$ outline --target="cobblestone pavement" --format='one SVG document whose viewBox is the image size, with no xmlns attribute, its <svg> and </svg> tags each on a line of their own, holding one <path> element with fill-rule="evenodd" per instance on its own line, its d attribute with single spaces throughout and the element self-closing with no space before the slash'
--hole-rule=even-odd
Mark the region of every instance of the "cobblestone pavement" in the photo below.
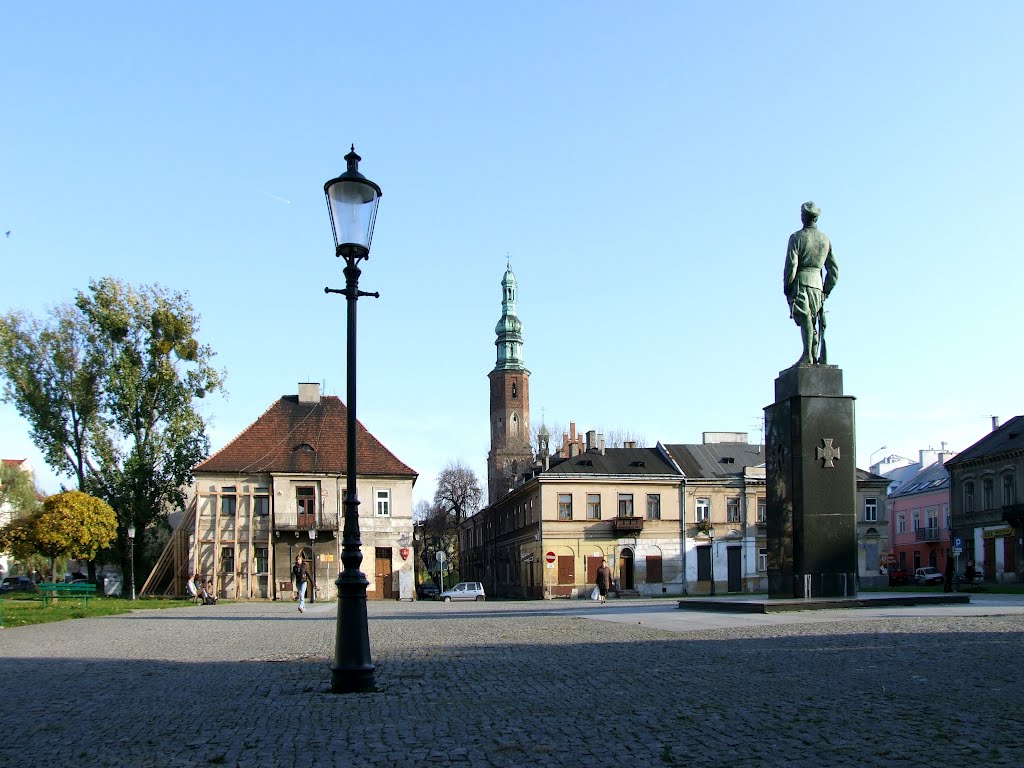
<svg viewBox="0 0 1024 768">
<path fill-rule="evenodd" d="M 0 687 L 5 724 L 0 734 L 0 767 L 51 764 L 100 768 L 107 766 L 652 766 L 1024 766 L 1024 601 L 1016 597 L 961 609 L 820 612 L 753 619 L 677 611 L 668 601 L 613 602 L 603 608 L 584 601 L 452 604 L 369 603 L 370 633 L 379 690 L 371 694 L 336 696 L 328 693 L 335 627 L 334 604 L 314 604 L 301 616 L 290 603 L 236 604 L 151 611 L 0 631 Z"/>
</svg>

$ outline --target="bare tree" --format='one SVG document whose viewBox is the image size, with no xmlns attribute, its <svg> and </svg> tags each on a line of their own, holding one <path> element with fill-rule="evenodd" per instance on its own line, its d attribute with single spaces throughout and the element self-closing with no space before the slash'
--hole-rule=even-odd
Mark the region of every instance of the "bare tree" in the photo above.
<svg viewBox="0 0 1024 768">
<path fill-rule="evenodd" d="M 437 486 L 434 497 L 434 505 L 452 517 L 454 525 L 458 526 L 462 521 L 479 510 L 482 497 L 481 486 L 473 470 L 460 460 L 454 460 L 448 462 L 438 475 Z"/>
<path fill-rule="evenodd" d="M 633 442 L 637 448 L 646 447 L 646 441 L 645 437 L 629 429 L 624 429 L 614 428 L 606 430 L 601 429 L 597 430 L 603 435 L 606 447 L 613 448 L 624 447 L 626 442 Z"/>
</svg>

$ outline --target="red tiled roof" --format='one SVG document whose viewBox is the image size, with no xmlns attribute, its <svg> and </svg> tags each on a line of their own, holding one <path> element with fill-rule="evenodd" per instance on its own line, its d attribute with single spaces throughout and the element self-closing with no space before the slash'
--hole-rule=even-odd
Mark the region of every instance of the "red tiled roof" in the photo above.
<svg viewBox="0 0 1024 768">
<path fill-rule="evenodd" d="M 252 424 L 223 448 L 193 468 L 193 472 L 246 473 L 270 472 L 344 474 L 347 456 L 346 422 L 347 409 L 337 396 L 322 397 L 318 403 L 299 403 L 297 395 L 283 396 Z M 401 461 L 357 421 L 357 475 L 419 476 L 416 472 Z"/>
</svg>

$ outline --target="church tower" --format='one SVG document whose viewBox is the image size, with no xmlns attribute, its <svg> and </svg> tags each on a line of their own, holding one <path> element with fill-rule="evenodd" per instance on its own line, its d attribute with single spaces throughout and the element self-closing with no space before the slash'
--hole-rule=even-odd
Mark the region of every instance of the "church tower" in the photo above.
<svg viewBox="0 0 1024 768">
<path fill-rule="evenodd" d="M 517 474 L 525 471 L 533 464 L 530 444 L 529 397 L 529 372 L 523 364 L 522 351 L 523 342 L 521 322 L 516 315 L 516 278 L 508 265 L 502 279 L 502 314 L 495 328 L 497 357 L 494 369 L 489 373 L 490 387 L 490 425 L 491 447 L 488 456 L 488 504 L 493 503 L 510 490 Z"/>
</svg>

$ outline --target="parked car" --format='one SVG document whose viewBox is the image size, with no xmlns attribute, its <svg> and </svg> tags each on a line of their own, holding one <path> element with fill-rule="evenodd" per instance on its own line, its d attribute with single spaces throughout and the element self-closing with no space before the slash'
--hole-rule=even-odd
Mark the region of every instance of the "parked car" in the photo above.
<svg viewBox="0 0 1024 768">
<path fill-rule="evenodd" d="M 902 568 L 898 565 L 891 565 L 887 568 L 888 580 L 889 586 L 898 586 L 908 584 L 908 575 L 905 569 Z"/>
<path fill-rule="evenodd" d="M 19 591 L 32 591 L 37 588 L 34 582 L 29 576 L 21 575 L 23 576 L 7 577 L 0 585 L 0 593 Z"/>
<path fill-rule="evenodd" d="M 460 582 L 450 589 L 445 591 L 440 594 L 439 599 L 445 602 L 449 602 L 453 600 L 466 600 L 485 601 L 485 595 L 483 587 L 480 582 Z"/>
<path fill-rule="evenodd" d="M 937 568 L 930 566 L 917 568 L 915 571 L 915 582 L 919 585 L 924 586 L 929 585 L 940 584 L 944 581 L 944 576 Z"/>
<path fill-rule="evenodd" d="M 440 591 L 436 584 L 432 582 L 427 582 L 417 586 L 417 597 L 420 599 L 432 599 L 436 598 Z"/>
</svg>

